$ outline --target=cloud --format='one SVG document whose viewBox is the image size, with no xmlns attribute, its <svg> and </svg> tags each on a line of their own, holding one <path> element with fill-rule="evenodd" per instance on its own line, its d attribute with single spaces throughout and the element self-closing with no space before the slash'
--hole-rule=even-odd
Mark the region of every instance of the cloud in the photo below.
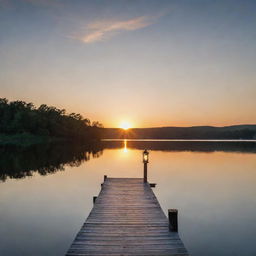
<svg viewBox="0 0 256 256">
<path fill-rule="evenodd" d="M 114 34 L 119 33 L 123 31 L 131 31 L 136 30 L 147 27 L 148 26 L 154 23 L 156 19 L 156 17 L 141 16 L 139 17 L 127 20 L 107 21 L 99 21 L 89 24 L 86 29 L 87 32 L 83 35 L 78 37 L 78 39 L 79 39 L 85 43 L 91 43 L 104 40 L 104 39 L 112 37 Z"/>
</svg>

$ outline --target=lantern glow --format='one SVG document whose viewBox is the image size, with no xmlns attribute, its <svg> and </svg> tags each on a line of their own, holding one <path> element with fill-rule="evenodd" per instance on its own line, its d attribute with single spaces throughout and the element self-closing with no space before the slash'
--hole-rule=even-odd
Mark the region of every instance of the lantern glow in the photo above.
<svg viewBox="0 0 256 256">
<path fill-rule="evenodd" d="M 144 150 L 143 153 L 143 163 L 148 163 L 149 161 L 149 152 L 146 150 Z"/>
</svg>

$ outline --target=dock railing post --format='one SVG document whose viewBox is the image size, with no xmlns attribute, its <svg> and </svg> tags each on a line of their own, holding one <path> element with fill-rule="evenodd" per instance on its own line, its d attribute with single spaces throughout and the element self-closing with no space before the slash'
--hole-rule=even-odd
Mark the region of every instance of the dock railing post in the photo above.
<svg viewBox="0 0 256 256">
<path fill-rule="evenodd" d="M 178 232 L 178 210 L 176 209 L 168 209 L 169 226 L 169 230 L 172 232 Z"/>
<path fill-rule="evenodd" d="M 107 177 L 107 175 L 104 175 L 104 183 L 106 181 Z"/>
<path fill-rule="evenodd" d="M 144 163 L 144 183 L 147 183 L 147 163 Z"/>
</svg>

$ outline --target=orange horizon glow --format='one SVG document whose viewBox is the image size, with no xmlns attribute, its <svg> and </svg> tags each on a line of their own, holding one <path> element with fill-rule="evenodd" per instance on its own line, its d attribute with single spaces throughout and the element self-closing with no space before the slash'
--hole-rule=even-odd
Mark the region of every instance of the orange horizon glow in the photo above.
<svg viewBox="0 0 256 256">
<path fill-rule="evenodd" d="M 200 127 L 207 126 L 219 128 L 224 127 L 234 126 L 245 125 L 256 125 L 256 122 L 250 122 L 252 123 L 247 122 L 243 123 L 237 123 L 233 122 L 235 123 L 212 124 L 212 123 L 207 124 L 201 123 L 203 124 L 189 124 L 191 123 L 185 124 L 157 124 L 139 125 L 133 126 L 124 124 L 116 125 L 117 124 L 109 125 L 104 125 L 105 128 L 117 128 L 122 129 L 126 131 L 130 129 L 150 128 L 155 128 L 174 127 L 188 128 L 191 127 Z"/>
</svg>

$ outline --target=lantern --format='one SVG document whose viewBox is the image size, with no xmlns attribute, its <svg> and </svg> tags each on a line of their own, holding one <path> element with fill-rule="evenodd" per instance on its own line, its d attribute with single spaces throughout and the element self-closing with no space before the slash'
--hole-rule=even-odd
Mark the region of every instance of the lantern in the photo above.
<svg viewBox="0 0 256 256">
<path fill-rule="evenodd" d="M 149 152 L 146 150 L 144 150 L 143 153 L 143 163 L 148 163 L 149 161 Z"/>
</svg>

